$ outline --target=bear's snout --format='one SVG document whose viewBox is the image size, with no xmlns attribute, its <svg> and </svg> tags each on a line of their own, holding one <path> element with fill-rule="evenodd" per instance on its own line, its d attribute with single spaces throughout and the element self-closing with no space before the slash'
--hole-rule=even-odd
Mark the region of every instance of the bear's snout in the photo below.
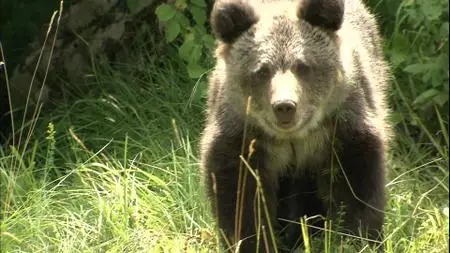
<svg viewBox="0 0 450 253">
<path fill-rule="evenodd" d="M 280 126 L 283 127 L 290 127 L 292 124 L 294 120 L 296 111 L 296 103 L 292 100 L 286 99 L 284 100 L 279 100 L 273 103 L 272 106 L 274 112 L 276 117 L 278 120 Z"/>
</svg>

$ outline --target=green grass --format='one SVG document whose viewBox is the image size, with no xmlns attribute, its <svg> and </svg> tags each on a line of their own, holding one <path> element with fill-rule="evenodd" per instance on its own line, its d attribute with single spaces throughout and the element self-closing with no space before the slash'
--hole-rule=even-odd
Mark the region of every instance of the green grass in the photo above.
<svg viewBox="0 0 450 253">
<path fill-rule="evenodd" d="M 121 65 L 115 71 L 105 64 L 95 70 L 95 89 L 84 93 L 72 91 L 72 98 L 54 108 L 38 119 L 32 143 L 24 154 L 13 150 L 3 151 L 0 157 L 2 204 L 1 238 L 2 252 L 136 252 L 140 250 L 152 252 L 181 252 L 185 248 L 190 252 L 207 252 L 216 248 L 215 230 L 199 179 L 196 151 L 196 141 L 203 122 L 203 100 L 194 100 L 189 104 L 191 92 L 195 84 L 177 71 L 179 62 L 154 57 L 154 52 L 148 52 L 131 58 L 135 65 Z M 442 211 L 448 207 L 448 140 L 424 138 L 419 143 L 400 133 L 390 162 L 388 183 L 389 201 L 385 230 L 387 237 L 385 245 L 388 252 L 446 252 L 448 248 L 448 215 Z M 312 247 L 323 247 L 322 242 L 312 240 Z M 332 233 L 332 237 L 339 241 L 341 237 Z M 332 249 L 339 250 L 341 246 L 335 244 Z"/>
<path fill-rule="evenodd" d="M 111 66 L 99 59 L 92 70 L 88 84 L 69 84 L 64 87 L 67 97 L 41 113 L 32 132 L 29 144 L 26 148 L 0 147 L 0 199 L 1 207 L 0 238 L 1 252 L 215 252 L 217 248 L 217 235 L 199 176 L 197 150 L 197 142 L 204 118 L 205 100 L 197 86 L 204 86 L 205 78 L 197 83 L 189 79 L 175 48 L 148 42 L 138 42 L 123 64 Z M 388 201 L 385 226 L 385 248 L 388 253 L 404 252 L 421 253 L 448 252 L 449 225 L 448 202 L 449 189 L 448 176 L 448 116 L 436 112 L 432 118 L 441 129 L 436 133 L 427 129 L 411 107 L 403 106 L 408 118 L 415 118 L 421 134 L 411 138 L 409 121 L 405 119 L 398 122 L 396 139 L 390 156 L 387 185 Z M 346 237 L 332 232 L 328 234 L 331 244 L 315 239 L 310 240 L 305 252 L 371 252 L 366 248 L 357 248 L 346 244 Z M 393 80 L 395 103 L 409 105 L 410 100 L 402 96 L 396 80 Z M 25 135 L 29 128 L 23 128 Z"/>
<path fill-rule="evenodd" d="M 215 242 L 210 218 L 198 178 L 195 140 L 202 124 L 202 109 L 199 102 L 192 104 L 188 103 L 194 83 L 178 72 L 176 62 L 154 57 L 156 53 L 147 51 L 148 54 L 139 54 L 129 61 L 138 64 L 118 66 L 119 71 L 111 69 L 105 64 L 95 71 L 95 90 L 86 92 L 71 90 L 72 99 L 50 110 L 46 116 L 38 119 L 32 143 L 24 154 L 13 150 L 3 151 L 0 157 L 2 201 L 2 251 L 77 252 L 93 251 L 134 252 L 138 248 L 173 249 L 188 247 L 194 250 L 197 244 L 206 249 Z M 187 85 L 173 85 L 182 83 Z"/>
</svg>

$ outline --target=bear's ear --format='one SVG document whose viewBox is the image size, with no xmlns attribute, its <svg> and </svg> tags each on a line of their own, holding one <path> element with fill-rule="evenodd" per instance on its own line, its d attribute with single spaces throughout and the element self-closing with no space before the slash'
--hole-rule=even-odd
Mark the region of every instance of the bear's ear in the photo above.
<svg viewBox="0 0 450 253">
<path fill-rule="evenodd" d="M 336 31 L 340 29 L 343 21 L 344 11 L 344 0 L 299 0 L 299 6 L 298 4 L 297 14 L 298 18 L 304 20 L 314 26 L 318 26 L 329 30 Z"/>
<path fill-rule="evenodd" d="M 219 0 L 215 2 L 213 9 L 211 13 L 211 22 L 212 30 L 215 35 L 219 39 L 226 43 L 231 43 L 244 32 L 250 28 L 254 24 L 258 21 L 258 17 L 252 7 L 244 0 Z"/>
</svg>

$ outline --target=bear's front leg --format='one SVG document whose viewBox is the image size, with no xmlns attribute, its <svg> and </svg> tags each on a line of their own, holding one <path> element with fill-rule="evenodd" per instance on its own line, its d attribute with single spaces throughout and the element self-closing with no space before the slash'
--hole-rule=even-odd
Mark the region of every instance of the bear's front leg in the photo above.
<svg viewBox="0 0 450 253">
<path fill-rule="evenodd" d="M 386 154 L 381 137 L 373 133 L 369 129 L 358 131 L 349 131 L 340 138 L 338 146 L 335 153 L 336 159 L 335 166 L 337 169 L 338 179 L 334 186 L 333 192 L 336 204 L 344 204 L 345 215 L 344 216 L 344 227 L 349 230 L 353 234 L 362 236 L 372 240 L 382 240 L 382 229 L 384 221 L 384 215 L 385 195 L 384 191 L 385 179 L 385 164 Z"/>
<path fill-rule="evenodd" d="M 273 218 L 275 214 L 276 200 L 276 184 L 268 174 L 264 167 L 264 161 L 265 157 L 262 149 L 256 147 L 249 160 L 248 163 L 253 171 L 258 171 L 260 181 L 264 195 L 264 200 L 262 197 L 261 190 L 253 174 L 249 170 L 245 164 L 241 164 L 239 156 L 240 154 L 241 140 L 222 136 L 216 136 L 205 151 L 203 164 L 208 194 L 212 204 L 212 211 L 218 223 L 219 235 L 222 239 L 222 244 L 225 248 L 234 252 L 238 245 L 240 251 L 245 253 L 262 252 L 273 252 L 274 246 L 270 230 L 273 226 Z M 248 152 L 245 152 L 244 157 L 248 159 Z M 237 202 L 238 198 L 241 199 L 239 207 Z M 267 214 L 269 214 L 269 219 L 271 223 L 268 222 Z"/>
</svg>

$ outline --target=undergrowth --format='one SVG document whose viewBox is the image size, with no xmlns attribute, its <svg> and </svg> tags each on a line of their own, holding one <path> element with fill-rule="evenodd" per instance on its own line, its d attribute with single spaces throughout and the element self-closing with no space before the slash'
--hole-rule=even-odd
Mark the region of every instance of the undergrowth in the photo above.
<svg viewBox="0 0 450 253">
<path fill-rule="evenodd" d="M 217 243 L 215 230 L 199 178 L 196 142 L 202 123 L 202 101 L 189 103 L 192 89 L 196 84 L 177 71 L 177 62 L 150 57 L 154 50 L 131 58 L 135 65 L 121 65 L 114 69 L 103 63 L 95 72 L 98 90 L 84 95 L 72 90 L 72 98 L 39 118 L 30 148 L 23 154 L 11 148 L 3 149 L 0 157 L 2 218 L 1 225 L 2 252 L 141 252 L 209 252 L 216 249 Z M 400 134 L 390 162 L 387 189 L 389 197 L 385 227 L 387 252 L 442 252 L 448 249 L 448 137 L 444 140 L 425 138 L 418 144 L 406 135 Z M 333 244 L 327 247 L 333 252 L 349 252 L 344 243 L 346 236 L 330 233 Z M 324 246 L 322 241 L 311 240 L 312 252 L 321 252 Z"/>
<path fill-rule="evenodd" d="M 205 100 L 203 90 L 206 81 L 203 75 L 198 81 L 190 79 L 185 61 L 179 57 L 178 48 L 154 42 L 150 45 L 137 41 L 136 49 L 130 51 L 127 61 L 114 65 L 99 59 L 92 70 L 92 83 L 87 87 L 71 83 L 65 87 L 67 98 L 26 124 L 36 123 L 27 149 L 10 146 L 0 146 L 0 202 L 1 207 L 0 236 L 1 252 L 215 252 L 218 248 L 216 231 L 199 177 L 197 149 L 197 139 L 203 124 Z M 402 117 L 394 119 L 397 126 L 396 140 L 390 157 L 387 184 L 388 202 L 386 214 L 384 247 L 387 253 L 406 252 L 448 252 L 449 229 L 448 198 L 449 190 L 448 175 L 448 114 L 443 113 L 437 104 L 427 107 L 427 117 L 423 117 L 411 98 L 411 92 L 398 88 L 405 79 L 397 78 L 392 83 L 395 104 L 402 105 Z M 307 252 L 370 252 L 367 247 L 357 248 L 350 237 L 332 232 L 326 233 L 326 240 L 309 239 L 301 247 Z M 304 237 L 309 238 L 308 219 L 301 221 Z M 433 119 L 432 129 L 427 124 Z M 166 57 L 159 57 L 162 51 Z"/>
</svg>

